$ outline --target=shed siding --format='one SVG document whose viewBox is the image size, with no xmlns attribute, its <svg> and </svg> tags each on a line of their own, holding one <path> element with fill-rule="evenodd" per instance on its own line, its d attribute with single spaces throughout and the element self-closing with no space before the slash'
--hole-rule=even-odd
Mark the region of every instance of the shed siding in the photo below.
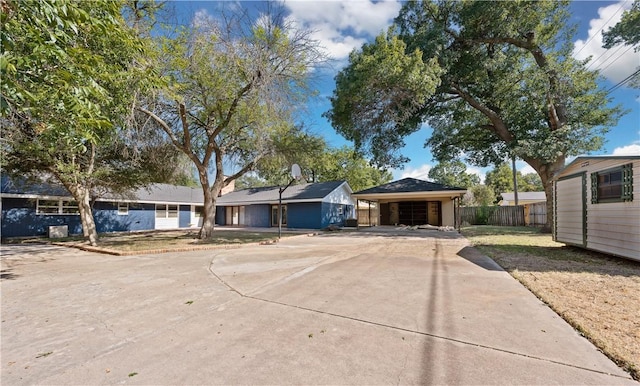
<svg viewBox="0 0 640 386">
<path fill-rule="evenodd" d="M 587 186 L 590 187 L 591 181 L 591 173 L 615 168 L 633 162 L 633 188 L 634 198 L 632 202 L 591 203 L 591 188 L 587 189 L 586 211 L 587 213 L 586 248 L 633 259 L 640 260 L 640 160 L 622 159 L 606 159 L 590 158 L 572 165 L 560 174 L 560 178 L 564 175 L 586 172 Z M 557 221 L 562 219 L 567 204 L 562 202 L 559 195 L 556 204 L 558 208 Z M 563 242 L 570 242 L 558 236 L 557 240 Z M 558 185 L 564 181 L 557 181 Z M 573 223 L 577 222 L 574 218 Z"/>
<path fill-rule="evenodd" d="M 583 174 L 568 179 L 557 181 L 555 186 L 556 192 L 556 224 L 555 229 L 556 241 L 579 245 L 584 245 L 583 222 Z"/>
</svg>

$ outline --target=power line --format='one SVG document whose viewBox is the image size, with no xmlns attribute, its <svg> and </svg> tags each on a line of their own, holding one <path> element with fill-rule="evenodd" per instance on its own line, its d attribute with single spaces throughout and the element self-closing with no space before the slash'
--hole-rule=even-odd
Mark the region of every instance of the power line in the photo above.
<svg viewBox="0 0 640 386">
<path fill-rule="evenodd" d="M 595 38 L 598 34 L 618 13 L 624 6 L 629 0 L 625 0 L 627 1 L 622 2 L 621 6 L 616 10 L 608 20 L 601 26 L 599 30 L 595 33 L 584 43 L 583 47 L 579 50 L 573 55 L 575 56 L 585 48 L 589 42 Z"/>
<path fill-rule="evenodd" d="M 601 65 L 605 63 L 610 59 L 615 56 L 616 53 L 626 46 L 624 45 L 618 45 L 616 49 L 615 50 L 609 49 L 611 50 L 604 50 L 602 54 L 601 54 L 596 58 L 590 61 L 586 68 L 587 70 L 596 63 L 601 58 L 607 54 L 610 53 L 610 54 L 602 63 L 598 64 Z"/>
<path fill-rule="evenodd" d="M 624 52 L 613 61 L 603 68 L 598 69 L 601 71 L 603 71 L 609 67 L 624 56 L 629 50 L 633 48 L 633 46 L 629 46 Z M 601 64 L 603 64 L 607 61 L 605 61 Z"/>
<path fill-rule="evenodd" d="M 607 94 L 609 94 L 614 91 L 632 81 L 634 77 L 640 75 L 640 69 L 639 69 L 634 72 L 613 86 L 608 90 L 607 89 Z"/>
</svg>

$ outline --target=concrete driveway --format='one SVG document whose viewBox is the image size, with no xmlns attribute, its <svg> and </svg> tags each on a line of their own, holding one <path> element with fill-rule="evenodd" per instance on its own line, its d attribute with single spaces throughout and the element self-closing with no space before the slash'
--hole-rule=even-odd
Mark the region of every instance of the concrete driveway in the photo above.
<svg viewBox="0 0 640 386">
<path fill-rule="evenodd" d="M 411 231 L 396 233 L 344 233 L 289 238 L 276 245 L 250 246 L 234 249 L 121 257 L 108 256 L 51 246 L 2 246 L 1 381 L 3 385 L 34 384 L 617 384 L 638 384 L 493 262 L 467 246 L 465 239 L 452 232 Z"/>
</svg>

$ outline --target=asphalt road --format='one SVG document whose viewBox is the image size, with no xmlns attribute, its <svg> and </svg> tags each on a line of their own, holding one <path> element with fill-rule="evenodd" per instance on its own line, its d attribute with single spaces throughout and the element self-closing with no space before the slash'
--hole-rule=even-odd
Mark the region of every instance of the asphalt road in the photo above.
<svg viewBox="0 0 640 386">
<path fill-rule="evenodd" d="M 492 261 L 468 246 L 465 239 L 452 232 L 409 231 L 385 233 L 345 233 L 287 238 L 277 244 L 231 249 L 119 257 L 43 245 L 2 245 L 1 318 L 1 381 L 2 385 L 42 384 L 476 384 L 638 384 Z"/>
</svg>

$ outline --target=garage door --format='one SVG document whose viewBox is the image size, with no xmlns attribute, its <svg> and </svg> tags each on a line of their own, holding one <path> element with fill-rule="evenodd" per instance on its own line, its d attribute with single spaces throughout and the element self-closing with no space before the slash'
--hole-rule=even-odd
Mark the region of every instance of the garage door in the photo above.
<svg viewBox="0 0 640 386">
<path fill-rule="evenodd" d="M 563 179 L 557 181 L 555 187 L 555 229 L 556 241 L 577 245 L 586 245 L 586 220 L 585 216 L 586 210 L 586 173 Z"/>
</svg>

